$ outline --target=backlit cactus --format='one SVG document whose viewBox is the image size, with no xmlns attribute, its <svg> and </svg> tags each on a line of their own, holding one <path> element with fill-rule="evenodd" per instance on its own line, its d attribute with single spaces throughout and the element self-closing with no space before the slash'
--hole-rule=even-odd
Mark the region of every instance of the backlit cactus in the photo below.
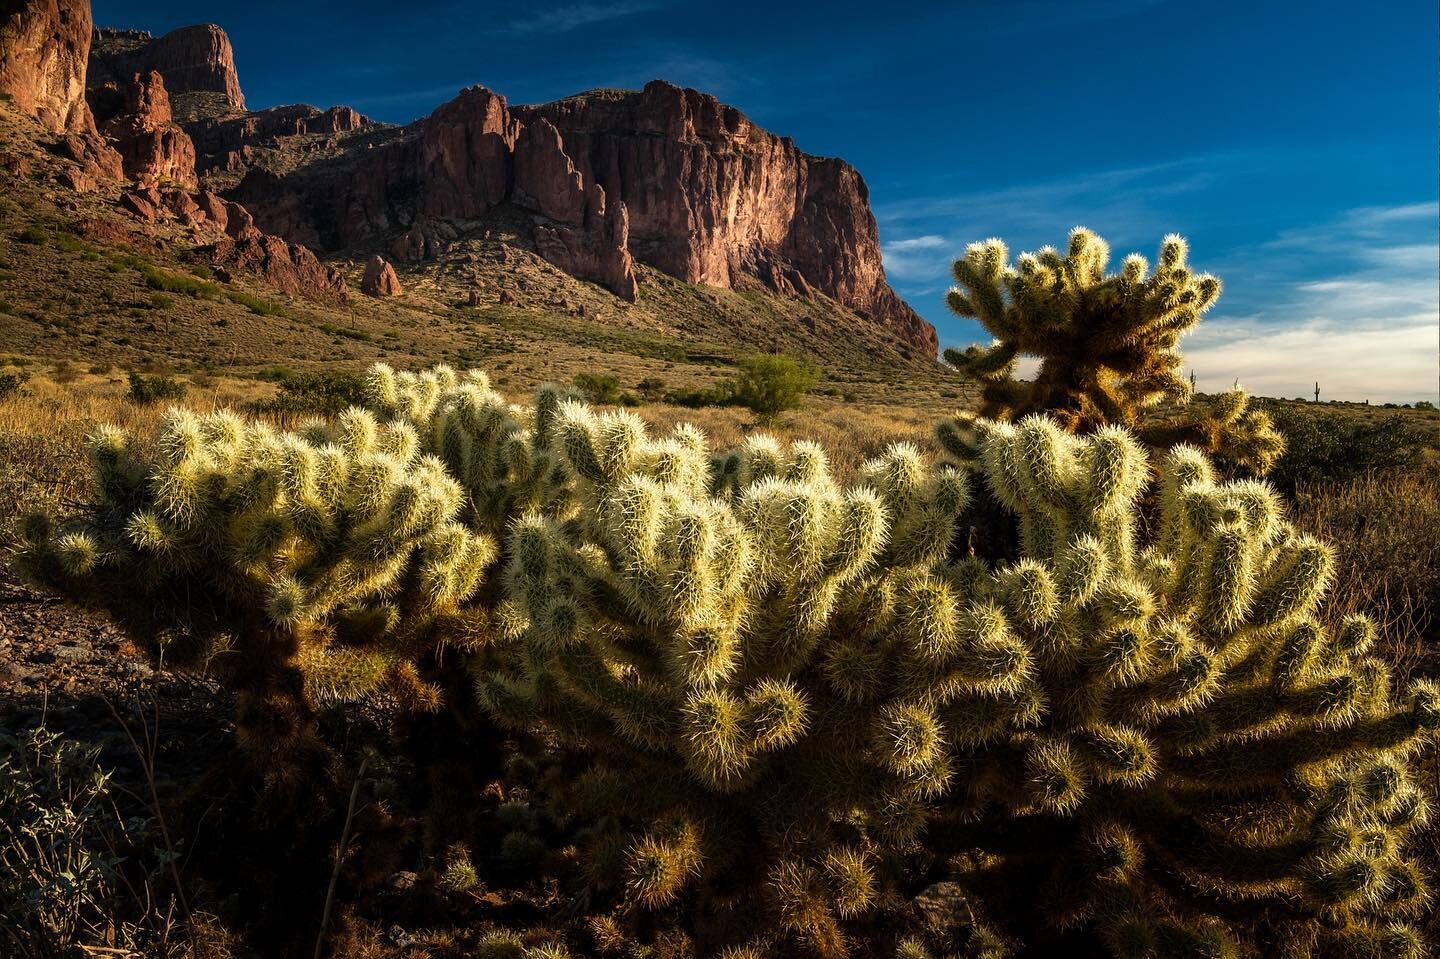
<svg viewBox="0 0 1440 959">
<path fill-rule="evenodd" d="M 417 431 L 423 450 L 439 458 L 464 491 L 467 519 L 478 529 L 501 537 L 512 518 L 531 509 L 558 516 L 568 505 L 570 476 L 559 457 L 552 452 L 551 434 L 560 404 L 577 396 L 571 391 L 547 385 L 537 392 L 533 408 L 513 405 L 491 388 L 487 374 L 474 369 L 461 374 L 443 365 L 421 372 L 396 371 L 383 364 L 375 364 L 365 374 L 365 405 L 380 416 L 405 422 Z"/>
<path fill-rule="evenodd" d="M 504 667 L 476 670 L 483 703 L 516 727 L 540 724 L 589 753 L 593 764 L 568 791 L 573 807 L 597 819 L 587 851 L 592 878 L 640 907 L 665 907 L 696 884 L 726 905 L 743 934 L 774 927 L 813 954 L 845 954 L 844 921 L 869 913 L 886 887 L 891 854 L 912 847 L 934 800 L 945 792 L 954 772 L 937 711 L 962 690 L 1003 686 L 1025 670 L 1023 650 L 993 643 L 949 615 L 951 585 L 928 570 L 942 559 L 967 491 L 960 473 L 925 466 L 914 449 L 899 446 L 863 470 L 864 482 L 847 490 L 833 481 L 819 446 L 753 437 L 736 454 L 712 459 L 702 435 L 688 426 L 655 440 L 630 413 L 595 414 L 579 403 L 561 408 L 553 438 L 577 478 L 578 510 L 568 523 L 535 514 L 518 521 L 509 542 L 508 601 L 498 612 L 512 641 L 498 650 Z"/>
<path fill-rule="evenodd" d="M 457 523 L 463 492 L 438 459 L 418 454 L 419 439 L 406 423 L 379 424 L 369 412 L 353 408 L 332 424 L 312 423 L 291 434 L 223 412 L 203 416 L 179 408 L 168 413 L 153 443 L 139 444 L 115 428 L 101 428 L 89 440 L 98 496 L 80 515 L 57 524 L 42 516 L 31 520 L 17 564 L 30 579 L 83 605 L 105 609 L 145 648 L 163 648 L 169 661 L 216 653 L 214 665 L 234 678 L 245 742 L 278 772 L 292 746 L 309 746 L 310 709 L 327 701 L 350 701 L 384 690 L 413 708 L 433 709 L 438 693 L 415 672 L 416 657 L 444 642 L 464 643 L 484 619 L 463 606 L 498 553 L 493 539 Z"/>
<path fill-rule="evenodd" d="M 1424 949 L 1407 923 L 1428 905 L 1426 878 L 1405 850 L 1407 838 L 1426 821 L 1428 805 L 1407 758 L 1440 727 L 1440 692 L 1428 682 L 1397 691 L 1384 664 L 1368 655 L 1375 629 L 1361 617 L 1330 625 L 1319 617 L 1333 562 L 1329 548 L 1286 524 L 1277 495 L 1258 481 L 1217 483 L 1207 458 L 1179 445 L 1165 458 L 1153 537 L 1140 536 L 1137 500 L 1148 479 L 1144 451 L 1126 432 L 1112 427 L 1078 439 L 1042 417 L 1013 424 L 971 424 L 986 484 L 1020 518 L 1023 558 L 993 571 L 956 566 L 958 609 L 1026 652 L 1030 669 L 1004 690 L 965 693 L 940 715 L 965 773 L 951 790 L 952 826 L 932 834 L 958 851 L 973 846 L 961 878 L 1030 942 L 1059 942 L 1065 930 L 1085 929 L 1121 956 L 1230 956 L 1242 941 L 1260 945 L 1267 955 L 1420 956 Z"/>
<path fill-rule="evenodd" d="M 1136 429 L 1144 441 L 1163 447 L 1184 441 L 1263 473 L 1283 450 L 1283 441 L 1263 412 L 1248 409 L 1243 391 L 1223 395 L 1207 410 L 1185 409 L 1159 424 L 1152 439 L 1144 413 L 1162 403 L 1187 404 L 1193 384 L 1181 374 L 1180 338 L 1195 327 L 1221 294 L 1221 281 L 1210 274 L 1195 274 L 1188 264 L 1186 240 L 1174 234 L 1164 237 L 1155 269 L 1138 253 L 1125 257 L 1120 273 L 1106 274 L 1111 249 L 1099 236 L 1079 226 L 1071 232 L 1065 254 L 1050 247 L 1021 255 L 1012 267 L 1006 245 L 996 238 L 971 245 L 952 267 L 956 285 L 946 303 L 959 316 L 976 319 L 996 338 L 991 346 L 944 351 L 947 362 L 982 385 L 981 417 L 1011 422 L 1032 414 L 1047 414 L 1070 433 L 1087 433 L 1112 424 Z M 1040 359 L 1031 381 L 1016 380 L 1017 362 L 1025 356 Z"/>
</svg>

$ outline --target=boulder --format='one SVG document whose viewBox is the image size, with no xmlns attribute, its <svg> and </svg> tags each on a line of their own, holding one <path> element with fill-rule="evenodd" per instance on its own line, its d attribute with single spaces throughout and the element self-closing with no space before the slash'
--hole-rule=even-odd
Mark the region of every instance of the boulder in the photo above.
<svg viewBox="0 0 1440 959">
<path fill-rule="evenodd" d="M 393 266 L 379 255 L 375 255 L 367 262 L 361 283 L 361 292 L 372 297 L 389 297 L 403 295 L 403 289 Z"/>
</svg>

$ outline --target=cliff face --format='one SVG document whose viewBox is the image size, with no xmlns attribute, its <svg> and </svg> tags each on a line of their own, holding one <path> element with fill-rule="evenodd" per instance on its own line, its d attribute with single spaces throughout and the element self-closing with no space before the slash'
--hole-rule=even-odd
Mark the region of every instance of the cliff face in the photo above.
<svg viewBox="0 0 1440 959">
<path fill-rule="evenodd" d="M 862 177 L 844 161 L 811 157 L 709 96 L 656 81 L 639 93 L 595 93 L 540 106 L 509 108 L 503 97 L 481 87 L 471 87 L 393 140 L 357 155 L 315 162 L 283 175 L 253 170 L 234 193 L 264 228 L 303 243 L 339 250 L 369 245 L 391 232 L 404 231 L 389 251 L 398 261 L 436 257 L 455 234 L 455 222 L 478 221 L 504 203 L 533 214 L 531 239 L 538 254 L 573 275 L 598 282 L 627 300 L 637 296 L 636 260 L 687 282 L 733 289 L 749 276 L 791 297 L 822 293 L 895 332 L 927 356 L 937 353 L 936 332 L 892 291 L 885 280 L 876 226 Z"/>
<path fill-rule="evenodd" d="M 39 119 L 51 132 L 93 133 L 93 123 L 85 98 L 87 61 L 93 32 L 89 0 L 0 0 L 0 93 L 8 94 L 18 109 Z"/>
<path fill-rule="evenodd" d="M 201 24 L 176 29 L 156 39 L 141 31 L 100 29 L 89 62 L 90 83 L 94 87 L 106 82 L 122 83 L 135 74 L 157 71 L 162 75 L 167 89 L 175 99 L 180 119 L 187 121 L 202 117 L 244 112 L 245 103 L 234 61 L 233 49 L 225 31 L 215 24 Z"/>
<path fill-rule="evenodd" d="M 815 289 L 897 330 L 935 355 L 936 331 L 893 293 L 885 279 L 877 230 L 862 177 L 843 160 L 813 157 L 801 152 L 789 138 L 778 137 L 754 125 L 743 114 L 708 95 L 655 80 L 639 93 L 595 93 L 513 111 L 525 123 L 546 121 L 559 131 L 580 174 L 625 204 L 629 217 L 629 246 L 636 258 L 688 282 L 732 288 L 742 273 L 752 275 L 787 293 Z"/>
<path fill-rule="evenodd" d="M 153 70 L 132 77 L 123 91 L 116 90 L 111 83 L 91 92 L 92 109 L 104 135 L 110 140 L 123 159 L 124 174 L 144 188 L 167 182 L 191 191 L 198 188 L 195 148 L 189 136 L 173 122 L 170 102 L 162 75 Z"/>
</svg>

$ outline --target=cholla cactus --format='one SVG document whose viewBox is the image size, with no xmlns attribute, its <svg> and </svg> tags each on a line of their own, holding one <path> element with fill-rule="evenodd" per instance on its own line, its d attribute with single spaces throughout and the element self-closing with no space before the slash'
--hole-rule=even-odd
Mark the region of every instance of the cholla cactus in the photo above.
<svg viewBox="0 0 1440 959">
<path fill-rule="evenodd" d="M 1331 575 L 1331 550 L 1287 524 L 1274 491 L 1257 480 L 1218 484 L 1206 457 L 1185 445 L 1171 450 L 1164 464 L 1155 534 L 1148 542 L 1139 532 L 1137 500 L 1148 479 L 1145 452 L 1125 431 L 1111 427 L 1079 439 L 1041 417 L 1017 424 L 971 424 L 988 488 L 1020 518 L 1023 558 L 993 571 L 967 563 L 953 569 L 959 614 L 982 620 L 994 638 L 1023 648 L 1031 665 L 1020 680 L 1001 690 L 964 694 L 943 712 L 943 736 L 955 744 L 966 773 L 952 790 L 954 828 L 931 833 L 958 852 L 973 845 L 964 879 L 1032 942 L 1078 928 L 1099 936 L 1115 956 L 1232 956 L 1242 935 L 1267 955 L 1421 956 L 1424 948 L 1406 920 L 1424 911 L 1429 897 L 1421 869 L 1405 852 L 1407 838 L 1426 821 L 1429 806 L 1407 758 L 1440 727 L 1440 691 L 1425 681 L 1397 691 L 1384 664 L 1368 655 L 1375 629 L 1361 617 L 1326 626 L 1319 608 Z"/>
<path fill-rule="evenodd" d="M 418 373 L 398 372 L 383 364 L 374 364 L 365 376 L 366 406 L 380 415 L 407 423 L 418 432 L 423 449 L 439 458 L 467 495 L 466 518 L 481 531 L 502 536 L 512 518 L 531 510 L 554 516 L 564 515 L 569 501 L 571 476 L 559 458 L 552 453 L 551 432 L 561 403 L 579 398 L 575 392 L 547 385 L 537 392 L 533 408 L 512 405 L 491 388 L 487 374 L 473 369 L 460 375 L 443 364 Z"/>
<path fill-rule="evenodd" d="M 320 702 L 353 700 L 383 689 L 420 708 L 434 708 L 437 692 L 415 672 L 416 656 L 446 641 L 462 642 L 482 621 L 463 606 L 497 552 L 494 540 L 456 523 L 463 492 L 436 458 L 419 455 L 416 432 L 403 422 L 381 427 L 369 412 L 352 408 L 333 425 L 314 423 L 288 434 L 223 412 L 204 416 L 176 408 L 167 415 L 153 444 L 135 444 L 118 428 L 101 428 L 89 440 L 98 496 L 78 517 L 57 524 L 42 516 L 32 520 L 17 564 L 30 579 L 84 605 L 106 610 L 144 647 L 164 646 L 170 660 L 222 646 L 230 649 L 215 665 L 230 671 L 238 694 L 242 737 L 269 776 L 291 769 L 290 754 L 310 751 L 310 710 Z"/>
<path fill-rule="evenodd" d="M 1071 433 L 1088 433 L 1110 424 L 1136 428 L 1151 443 L 1142 415 L 1161 402 L 1187 403 L 1193 387 L 1181 373 L 1180 337 L 1194 328 L 1222 291 L 1218 277 L 1194 273 L 1187 263 L 1187 243 L 1176 234 L 1164 238 L 1155 270 L 1138 253 L 1126 257 L 1119 274 L 1106 274 L 1110 247 L 1091 231 L 1078 227 L 1071 232 L 1065 255 L 1049 247 L 1020 256 L 1012 268 L 1005 243 L 995 238 L 971 245 L 953 267 L 957 287 L 948 294 L 949 309 L 963 317 L 977 318 L 996 339 L 992 346 L 945 351 L 946 361 L 982 384 L 981 417 L 1010 422 L 1034 413 L 1045 413 Z M 1183 414 L 1162 424 L 1153 441 L 1158 445 L 1184 441 L 1264 472 L 1284 447 L 1265 414 L 1247 410 L 1243 394 L 1229 394 L 1211 411 Z M 1026 355 L 1042 361 L 1032 382 L 1015 379 L 1017 361 Z"/>
<path fill-rule="evenodd" d="M 588 845 L 592 877 L 641 907 L 664 907 L 695 883 L 739 913 L 741 934 L 774 925 L 818 955 L 844 954 L 843 921 L 870 912 L 884 889 L 888 853 L 910 847 L 954 773 L 938 712 L 961 691 L 1012 685 L 1027 669 L 1023 650 L 985 636 L 982 624 L 955 620 L 949 582 L 928 572 L 942 558 L 967 492 L 959 472 L 925 467 L 914 448 L 898 447 L 864 469 L 864 483 L 845 490 L 832 479 L 819 446 L 754 437 L 732 456 L 711 458 L 703 435 L 688 426 L 657 440 L 625 412 L 597 416 L 580 404 L 565 404 L 559 411 L 554 437 L 576 479 L 577 513 L 567 524 L 533 514 L 516 523 L 509 545 L 508 600 L 498 611 L 511 642 L 476 672 L 483 703 L 504 721 L 523 727 L 538 723 L 591 753 L 594 765 L 570 787 L 570 803 L 599 820 Z"/>
<path fill-rule="evenodd" d="M 1186 263 L 1187 246 L 1180 236 L 1166 236 L 1155 272 L 1138 253 L 1127 257 L 1119 274 L 1106 275 L 1110 247 L 1091 231 L 1077 227 L 1071 234 L 1065 256 L 1049 247 L 1019 257 L 1018 268 L 1009 265 L 1006 245 L 997 238 L 971 245 L 952 268 L 958 285 L 946 301 L 956 315 L 977 318 L 998 341 L 988 349 L 947 350 L 946 359 L 984 384 L 982 416 L 1009 419 L 1046 411 L 1071 431 L 1086 431 L 1108 424 L 1132 424 L 1141 410 L 1166 398 L 1180 400 L 1189 396 L 1189 384 L 1180 374 L 1179 337 L 1194 326 L 1220 295 L 1221 281 L 1207 274 L 1195 275 Z M 1025 355 L 1041 358 L 1041 367 L 1032 385 L 1013 380 L 1016 361 Z"/>
<path fill-rule="evenodd" d="M 1196 404 L 1171 417 L 1144 422 L 1137 429 L 1137 434 L 1146 444 L 1163 449 L 1185 444 L 1210 454 L 1223 463 L 1242 467 L 1257 475 L 1266 475 L 1284 453 L 1286 442 L 1267 412 L 1253 407 L 1245 391 L 1237 387 L 1202 405 Z"/>
</svg>

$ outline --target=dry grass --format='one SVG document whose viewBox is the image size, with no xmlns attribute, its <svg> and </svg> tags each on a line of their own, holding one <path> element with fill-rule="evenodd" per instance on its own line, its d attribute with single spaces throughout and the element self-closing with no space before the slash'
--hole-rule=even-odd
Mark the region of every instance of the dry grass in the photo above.
<svg viewBox="0 0 1440 959">
<path fill-rule="evenodd" d="M 1323 537 L 1335 546 L 1338 560 L 1336 581 L 1331 594 L 1331 610 L 1339 615 L 1363 611 L 1382 624 L 1386 655 L 1404 676 L 1416 671 L 1437 673 L 1437 629 L 1440 623 L 1440 481 L 1427 471 L 1369 474 L 1345 484 L 1301 488 L 1296 496 L 1295 519 L 1305 529 Z"/>
</svg>

